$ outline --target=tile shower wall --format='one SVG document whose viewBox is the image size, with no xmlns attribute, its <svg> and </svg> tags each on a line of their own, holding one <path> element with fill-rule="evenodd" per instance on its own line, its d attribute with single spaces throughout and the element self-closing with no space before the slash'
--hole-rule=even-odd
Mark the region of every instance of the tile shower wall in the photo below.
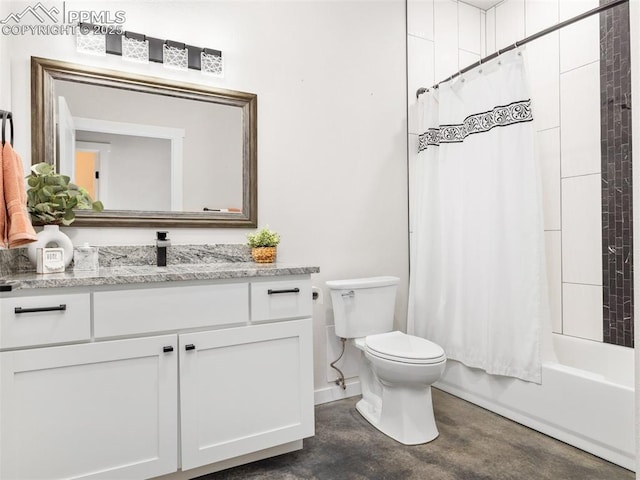
<svg viewBox="0 0 640 480">
<path fill-rule="evenodd" d="M 603 196 L 600 145 L 601 92 L 600 21 L 596 15 L 527 44 L 526 50 L 538 143 L 538 154 L 541 166 L 550 306 L 553 332 L 600 341 L 624 344 L 632 337 L 629 300 L 631 279 L 623 283 L 618 304 L 623 316 L 621 333 L 622 341 L 614 340 L 606 328 L 603 335 L 603 310 L 608 302 L 603 300 L 603 228 L 610 221 L 601 215 Z M 408 0 L 408 36 L 409 128 L 410 170 L 416 159 L 418 125 L 415 92 L 418 87 L 430 86 L 480 58 L 559 22 L 598 6 L 598 0 L 506 0 L 485 11 L 451 0 L 420 1 Z M 622 240 L 623 248 L 631 248 L 631 244 Z M 629 226 L 631 214 L 628 210 Z"/>
<path fill-rule="evenodd" d="M 630 97 L 630 83 L 627 75 L 625 84 L 628 95 L 621 93 L 620 53 L 629 54 L 628 37 L 622 41 L 604 21 L 615 16 L 617 28 L 623 21 L 612 10 L 610 14 L 590 17 L 527 45 L 532 95 L 535 107 L 542 171 L 550 292 L 554 332 L 633 347 L 631 244 L 631 176 L 629 123 L 622 127 L 622 120 L 629 122 L 631 112 L 622 109 Z M 598 6 L 599 0 L 550 1 L 528 0 L 507 0 L 486 12 L 488 21 L 494 19 L 496 48 L 501 48 L 518 39 Z M 610 64 L 616 58 L 616 74 Z M 606 88 L 615 83 L 619 90 Z"/>
<path fill-rule="evenodd" d="M 601 246 L 599 124 L 600 113 L 599 90 L 599 54 L 597 18 L 592 17 L 528 44 L 526 50 L 539 149 L 542 178 L 549 291 L 553 332 L 602 341 L 602 285 Z M 489 53 L 597 5 L 597 0 L 571 1 L 507 0 L 486 12 L 488 20 L 495 18 L 495 49 L 486 51 Z"/>
<path fill-rule="evenodd" d="M 480 59 L 486 50 L 486 24 L 484 11 L 461 2 L 452 0 L 407 0 L 408 96 L 409 169 L 411 170 L 417 159 L 417 147 L 419 128 L 416 90 L 421 87 L 429 87 L 460 69 Z M 410 191 L 413 177 L 410 173 Z"/>
</svg>

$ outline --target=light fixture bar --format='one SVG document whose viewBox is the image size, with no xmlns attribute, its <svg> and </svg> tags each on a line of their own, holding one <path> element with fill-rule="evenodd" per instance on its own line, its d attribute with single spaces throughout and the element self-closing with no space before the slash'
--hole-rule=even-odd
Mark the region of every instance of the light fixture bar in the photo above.
<svg viewBox="0 0 640 480">
<path fill-rule="evenodd" d="M 117 55 L 131 61 L 162 63 L 171 68 L 200 70 L 204 73 L 222 76 L 223 72 L 222 52 L 220 50 L 187 45 L 185 43 L 149 37 L 140 33 L 125 31 L 121 34 L 111 33 L 102 36 L 105 40 L 94 38 L 93 32 L 108 31 L 107 27 L 85 23 L 80 23 L 77 47 L 78 51 L 95 54 L 108 54 Z M 146 59 L 144 54 L 146 50 Z"/>
</svg>

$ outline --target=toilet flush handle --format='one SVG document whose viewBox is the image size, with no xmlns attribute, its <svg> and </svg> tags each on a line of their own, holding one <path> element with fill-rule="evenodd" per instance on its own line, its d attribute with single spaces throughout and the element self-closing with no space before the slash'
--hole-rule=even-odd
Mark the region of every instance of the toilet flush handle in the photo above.
<svg viewBox="0 0 640 480">
<path fill-rule="evenodd" d="M 345 292 L 341 294 L 342 297 L 346 297 L 351 298 L 355 297 L 355 293 L 354 290 L 350 290 L 350 291 Z"/>
</svg>

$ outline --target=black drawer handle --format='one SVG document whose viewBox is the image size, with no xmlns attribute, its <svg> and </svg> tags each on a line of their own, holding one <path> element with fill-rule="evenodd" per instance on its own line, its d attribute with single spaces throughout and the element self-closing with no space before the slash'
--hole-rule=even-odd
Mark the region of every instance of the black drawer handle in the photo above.
<svg viewBox="0 0 640 480">
<path fill-rule="evenodd" d="M 163 348 L 163 352 L 166 353 L 173 352 L 174 350 L 173 346 L 164 346 Z"/>
<path fill-rule="evenodd" d="M 268 292 L 268 295 L 278 294 L 295 293 L 299 293 L 301 289 L 297 288 L 292 288 L 294 289 L 286 289 L 278 290 L 268 289 L 267 294 Z"/>
<path fill-rule="evenodd" d="M 14 310 L 15 314 L 30 313 L 44 312 L 57 311 L 65 311 L 67 307 L 66 304 L 60 304 L 59 306 L 43 307 L 27 308 L 17 307 L 16 306 Z"/>
<path fill-rule="evenodd" d="M 188 344 L 185 346 L 185 350 L 187 351 L 194 350 L 196 348 L 194 344 Z"/>
</svg>

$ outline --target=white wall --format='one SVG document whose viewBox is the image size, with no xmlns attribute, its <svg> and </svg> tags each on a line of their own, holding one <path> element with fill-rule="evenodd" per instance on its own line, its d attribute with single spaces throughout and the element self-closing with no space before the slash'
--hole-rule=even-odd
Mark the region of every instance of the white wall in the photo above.
<svg viewBox="0 0 640 480">
<path fill-rule="evenodd" d="M 632 125 L 640 125 L 640 63 L 632 60 L 640 58 L 640 2 L 630 2 L 630 37 L 632 57 L 631 67 L 632 73 Z M 640 348 L 635 348 L 635 408 L 636 458 L 636 478 L 640 478 Z M 640 208 L 640 169 L 634 167 L 633 171 L 634 225 L 633 235 L 635 239 L 640 238 L 640 223 L 638 219 Z M 640 345 L 640 323 L 637 313 L 637 307 L 640 303 L 640 292 L 635 281 L 634 287 L 634 303 L 636 307 L 634 313 L 634 345 Z M 636 128 L 633 131 L 632 142 L 636 147 L 631 155 L 633 164 L 638 165 L 640 161 L 640 149 L 636 146 L 640 145 L 640 129 Z M 634 258 L 640 258 L 640 242 L 636 241 L 634 245 Z"/>
<path fill-rule="evenodd" d="M 11 110 L 10 72 L 10 68 L 2 68 L 0 71 L 0 110 Z M 8 58 L 9 39 L 0 34 L 0 58 L 4 60 Z M 9 13 L 11 11 L 9 5 L 5 2 L 0 2 L 0 18 L 4 19 Z"/>
<path fill-rule="evenodd" d="M 195 71 L 183 72 L 169 71 L 157 64 L 141 65 L 127 63 L 117 56 L 95 57 L 77 54 L 73 37 L 25 37 L 9 39 L 10 62 L 3 57 L 3 64 L 11 67 L 11 104 L 18 119 L 16 147 L 29 162 L 30 138 L 29 58 L 33 55 L 252 92 L 258 94 L 259 223 L 280 231 L 283 239 L 279 249 L 279 260 L 320 266 L 322 272 L 313 277 L 313 283 L 324 287 L 325 280 L 383 274 L 402 277 L 397 312 L 399 327 L 405 324 L 408 270 L 406 131 L 406 58 L 405 3 L 401 0 L 360 2 L 308 1 L 214 2 L 65 2 L 68 10 L 106 9 L 127 11 L 125 29 L 154 36 L 222 50 L 225 60 L 225 79 L 214 79 Z M 74 244 L 153 244 L 154 229 L 116 229 L 67 228 Z M 246 229 L 171 229 L 169 235 L 174 243 L 245 243 Z M 316 388 L 326 387 L 325 325 L 333 322 L 327 294 L 325 303 L 314 308 Z M 8 11 L 21 11 L 27 3 L 7 5 Z"/>
</svg>

